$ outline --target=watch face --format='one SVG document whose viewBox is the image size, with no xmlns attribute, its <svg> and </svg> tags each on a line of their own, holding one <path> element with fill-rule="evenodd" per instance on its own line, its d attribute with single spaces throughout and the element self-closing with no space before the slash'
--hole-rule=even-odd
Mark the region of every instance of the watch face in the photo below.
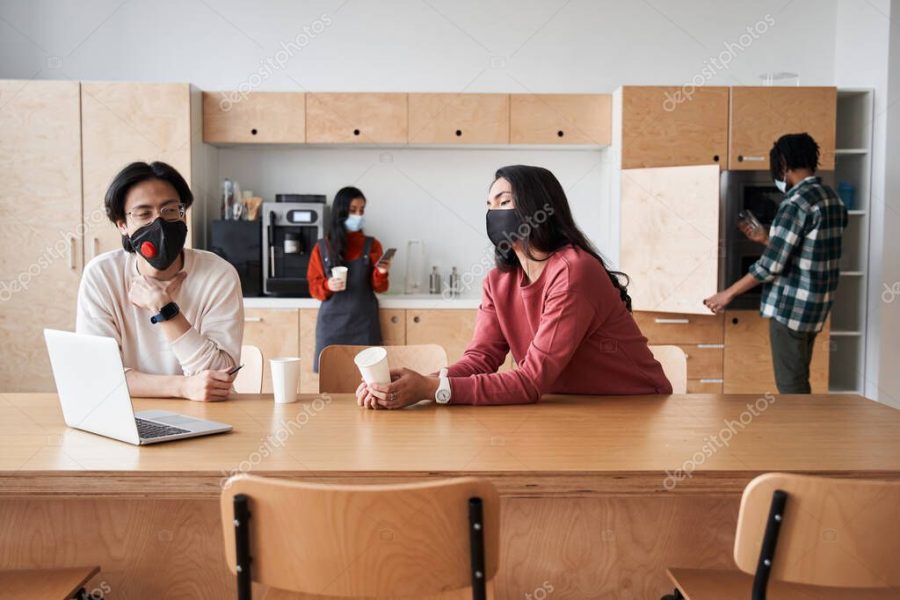
<svg viewBox="0 0 900 600">
<path fill-rule="evenodd" d="M 437 390 L 437 401 L 440 403 L 445 403 L 449 402 L 450 398 L 450 394 L 449 390 Z"/>
</svg>

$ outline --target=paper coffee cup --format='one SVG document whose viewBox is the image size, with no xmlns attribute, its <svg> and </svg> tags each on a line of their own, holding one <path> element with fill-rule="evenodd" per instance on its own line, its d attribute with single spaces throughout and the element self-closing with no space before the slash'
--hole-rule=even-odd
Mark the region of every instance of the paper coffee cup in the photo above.
<svg viewBox="0 0 900 600">
<path fill-rule="evenodd" d="M 337 266 L 332 269 L 332 277 L 340 279 L 346 285 L 348 274 L 348 268 L 344 266 Z"/>
<path fill-rule="evenodd" d="M 370 347 L 361 351 L 355 356 L 354 361 L 358 368 L 364 380 L 368 384 L 375 383 L 388 385 L 391 382 L 390 373 L 386 350 L 382 347 Z M 384 400 L 385 394 L 381 392 L 373 392 L 372 394 Z"/>
<path fill-rule="evenodd" d="M 296 402 L 300 377 L 300 357 L 279 357 L 270 359 L 270 367 L 272 378 L 274 401 L 279 404 Z"/>
</svg>

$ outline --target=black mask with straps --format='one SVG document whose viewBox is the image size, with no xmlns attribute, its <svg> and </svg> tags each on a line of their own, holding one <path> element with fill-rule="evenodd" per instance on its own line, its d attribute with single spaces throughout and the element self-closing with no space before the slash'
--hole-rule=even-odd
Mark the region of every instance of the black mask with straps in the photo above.
<svg viewBox="0 0 900 600">
<path fill-rule="evenodd" d="M 514 209 L 488 209 L 486 217 L 486 228 L 488 237 L 500 254 L 505 258 L 509 256 L 513 250 L 513 244 L 521 239 L 520 229 L 522 220 Z"/>
<path fill-rule="evenodd" d="M 133 250 L 147 261 L 154 268 L 160 271 L 164 270 L 173 264 L 183 250 L 187 235 L 187 224 L 183 221 L 168 221 L 158 218 L 151 223 L 136 230 L 128 239 Z"/>
</svg>

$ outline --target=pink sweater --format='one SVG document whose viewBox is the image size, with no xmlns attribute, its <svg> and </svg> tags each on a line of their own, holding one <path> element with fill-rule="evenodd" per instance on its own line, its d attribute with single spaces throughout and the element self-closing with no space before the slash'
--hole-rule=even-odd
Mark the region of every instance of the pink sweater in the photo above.
<svg viewBox="0 0 900 600">
<path fill-rule="evenodd" d="M 582 250 L 570 246 L 553 253 L 537 281 L 525 285 L 522 268 L 506 273 L 493 269 L 486 278 L 473 338 L 461 359 L 449 367 L 453 403 L 481 405 L 535 403 L 545 393 L 605 395 L 670 394 L 672 388 L 659 363 L 653 357 L 645 339 L 599 261 Z M 518 366 L 514 370 L 497 373 L 510 350 Z"/>
</svg>

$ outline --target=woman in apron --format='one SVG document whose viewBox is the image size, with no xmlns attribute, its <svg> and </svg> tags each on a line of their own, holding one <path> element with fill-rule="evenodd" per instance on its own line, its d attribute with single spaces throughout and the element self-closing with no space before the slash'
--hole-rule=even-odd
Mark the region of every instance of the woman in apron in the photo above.
<svg viewBox="0 0 900 600">
<path fill-rule="evenodd" d="M 311 253 L 307 275 L 311 295 L 321 301 L 316 328 L 316 344 L 313 362 L 314 372 L 318 372 L 319 355 L 324 348 L 332 344 L 353 345 L 381 345 L 382 341 L 376 293 L 388 290 L 390 261 L 379 261 L 384 251 L 379 241 L 364 234 L 363 227 L 366 198 L 360 190 L 354 187 L 344 187 L 335 196 L 331 212 L 331 221 L 324 238 L 319 240 Z M 346 281 L 333 274 L 334 267 L 347 267 Z"/>
</svg>

